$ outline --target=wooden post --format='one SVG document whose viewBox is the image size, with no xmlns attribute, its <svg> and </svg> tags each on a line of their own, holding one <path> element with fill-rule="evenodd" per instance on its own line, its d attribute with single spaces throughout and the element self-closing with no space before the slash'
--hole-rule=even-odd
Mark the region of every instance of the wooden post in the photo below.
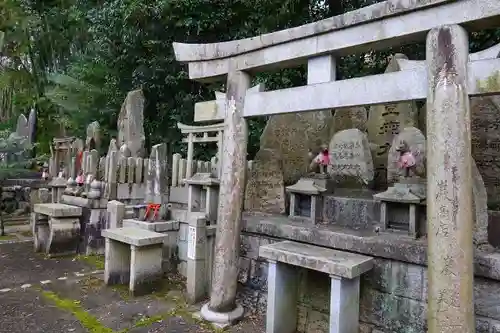
<svg viewBox="0 0 500 333">
<path fill-rule="evenodd" d="M 430 31 L 427 40 L 428 87 L 427 114 L 427 173 L 428 269 L 428 333 L 475 332 L 473 288 L 473 222 L 471 160 L 471 117 L 467 87 L 468 37 L 466 32 L 461 26 L 443 26 Z"/>
<path fill-rule="evenodd" d="M 247 73 L 238 71 L 229 73 L 227 79 L 226 109 L 224 137 L 221 164 L 222 171 L 220 183 L 220 191 L 213 277 L 210 302 L 207 310 L 217 313 L 239 312 L 235 303 L 237 284 L 241 221 L 244 198 L 248 133 L 246 120 L 243 116 L 244 100 L 247 91 L 250 87 L 251 79 Z M 202 310 L 202 314 L 208 321 L 215 321 L 213 317 Z M 226 318 L 229 323 L 236 318 L 230 315 Z"/>
</svg>

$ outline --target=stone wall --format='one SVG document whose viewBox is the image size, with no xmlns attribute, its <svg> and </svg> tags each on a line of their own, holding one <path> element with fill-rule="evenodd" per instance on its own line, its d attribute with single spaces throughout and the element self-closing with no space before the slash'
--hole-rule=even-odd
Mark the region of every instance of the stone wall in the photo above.
<svg viewBox="0 0 500 333">
<path fill-rule="evenodd" d="M 362 276 L 361 283 L 360 318 L 360 333 L 426 333 L 427 270 L 425 266 L 395 260 L 376 257 L 374 269 Z M 330 281 L 328 275 L 322 273 L 301 269 L 300 276 L 298 315 L 298 331 L 303 332 L 328 332 Z M 243 232 L 241 238 L 241 252 L 239 282 L 252 291 L 247 299 L 251 304 L 245 304 L 262 312 L 266 311 L 267 293 L 267 262 L 258 259 L 258 250 L 259 246 L 283 240 L 256 233 Z M 477 333 L 489 333 L 500 332 L 500 281 L 482 277 L 475 277 L 475 288 Z"/>
<path fill-rule="evenodd" d="M 38 179 L 10 179 L 4 182 L 4 186 L 2 186 L 1 204 L 4 208 L 3 214 L 4 212 L 7 221 L 12 220 L 17 220 L 22 221 L 25 216 L 26 222 L 31 211 L 31 206 L 36 203 L 40 202 L 46 196 L 45 200 L 50 199 L 50 192 L 44 187 L 47 186 L 46 182 Z"/>
</svg>

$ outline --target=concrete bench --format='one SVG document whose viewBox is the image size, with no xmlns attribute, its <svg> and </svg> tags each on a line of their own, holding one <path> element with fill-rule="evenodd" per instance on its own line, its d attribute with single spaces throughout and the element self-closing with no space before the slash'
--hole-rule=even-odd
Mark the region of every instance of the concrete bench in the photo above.
<svg viewBox="0 0 500 333">
<path fill-rule="evenodd" d="M 80 218 L 82 214 L 82 208 L 75 206 L 59 203 L 48 203 L 44 204 L 35 204 L 31 216 L 32 231 L 34 239 L 34 248 L 35 252 L 44 252 L 51 256 L 58 255 L 75 254 L 77 250 L 80 236 Z"/>
<path fill-rule="evenodd" d="M 268 291 L 266 329 L 266 333 L 292 333 L 296 331 L 297 321 L 298 271 L 293 265 L 330 274 L 331 280 L 330 311 L 330 333 L 358 333 L 359 322 L 359 276 L 373 267 L 373 258 L 341 251 L 288 241 L 285 241 L 259 247 L 259 256 L 267 259 L 269 263 L 268 276 Z"/>
<path fill-rule="evenodd" d="M 167 235 L 138 228 L 118 228 L 116 229 L 107 229 L 102 231 L 102 236 L 106 238 L 105 249 L 105 281 L 106 285 L 124 284 L 128 283 L 130 292 L 134 295 L 140 295 L 151 291 L 154 287 L 155 282 L 161 279 L 163 273 L 162 268 L 162 261 L 163 243 Z"/>
</svg>

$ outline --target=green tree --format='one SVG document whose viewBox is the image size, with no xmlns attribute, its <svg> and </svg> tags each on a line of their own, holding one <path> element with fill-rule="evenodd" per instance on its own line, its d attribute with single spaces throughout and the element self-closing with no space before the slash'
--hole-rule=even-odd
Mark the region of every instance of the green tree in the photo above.
<svg viewBox="0 0 500 333">
<path fill-rule="evenodd" d="M 0 10 L 3 20 L 0 24 L 0 30 L 6 31 L 7 51 L 1 54 L 8 60 L 0 76 L 0 87 L 9 88 L 13 93 L 12 103 L 18 111 L 35 104 L 40 110 L 41 140 L 46 143 L 57 133 L 57 123 L 65 123 L 72 135 L 83 136 L 87 123 L 98 119 L 105 136 L 116 135 L 116 121 L 121 104 L 129 90 L 142 87 L 147 99 L 145 118 L 147 146 L 161 141 L 171 143 L 174 152 L 183 152 L 184 146 L 180 142 L 180 134 L 176 128 L 176 122 L 191 123 L 194 104 L 199 101 L 213 99 L 213 90 L 224 89 L 224 84 L 204 85 L 189 80 L 186 67 L 175 60 L 171 42 L 206 43 L 245 38 L 304 24 L 372 4 L 380 0 L 233 0 L 119 0 L 97 1 L 68 0 L 64 1 L 5 0 Z M 400 51 L 413 59 L 424 59 L 424 44 L 418 43 L 371 53 L 372 62 L 366 63 L 364 54 L 354 54 L 338 60 L 338 79 L 343 79 L 381 73 L 387 64 L 387 56 Z M 254 80 L 265 83 L 269 90 L 302 85 L 306 83 L 305 66 L 260 74 Z M 500 41 L 499 29 L 471 34 L 471 50 L 483 49 Z M 249 159 L 253 157 L 259 146 L 259 138 L 266 121 L 265 117 L 250 121 Z M 207 158 L 214 152 L 210 149 L 200 149 L 203 158 Z"/>
<path fill-rule="evenodd" d="M 66 123 L 70 115 L 47 98 L 46 92 L 51 86 L 50 77 L 51 73 L 63 72 L 75 55 L 80 53 L 85 44 L 86 30 L 81 28 L 79 12 L 74 1 L 41 1 L 19 0 L 3 0 L 0 10 L 0 31 L 4 32 L 4 46 L 1 53 L 0 70 L 0 89 L 6 97 L 1 102 L 10 104 L 2 107 L 14 109 L 14 113 L 20 113 L 34 106 L 37 110 L 39 129 L 38 134 L 44 150 L 48 148 L 47 144 L 59 131 L 60 124 Z"/>
</svg>

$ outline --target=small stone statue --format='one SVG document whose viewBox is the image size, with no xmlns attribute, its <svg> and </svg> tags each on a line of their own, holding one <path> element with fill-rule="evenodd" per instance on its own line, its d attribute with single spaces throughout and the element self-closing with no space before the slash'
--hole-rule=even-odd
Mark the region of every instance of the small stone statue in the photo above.
<svg viewBox="0 0 500 333">
<path fill-rule="evenodd" d="M 84 191 L 84 184 L 85 182 L 83 173 L 80 169 L 79 175 L 76 178 L 76 182 L 77 188 L 74 192 L 75 197 L 76 196 L 80 196 Z"/>
<path fill-rule="evenodd" d="M 309 153 L 309 158 L 312 160 L 309 166 L 309 171 L 314 172 L 319 169 L 319 173 L 322 174 L 326 174 L 326 168 L 330 163 L 329 153 L 328 146 L 322 144 L 320 152 L 314 157 L 314 155 L 310 150 Z"/>
<path fill-rule="evenodd" d="M 42 178 L 43 180 L 47 180 L 49 177 L 49 173 L 47 169 L 47 168 L 44 167 L 43 170 L 42 174 Z"/>
<path fill-rule="evenodd" d="M 418 151 L 414 154 L 409 148 L 408 144 L 403 140 L 396 150 L 400 155 L 398 163 L 400 168 L 404 170 L 404 177 L 406 178 L 413 177 L 417 176 L 417 170 L 416 170 Z"/>
</svg>

